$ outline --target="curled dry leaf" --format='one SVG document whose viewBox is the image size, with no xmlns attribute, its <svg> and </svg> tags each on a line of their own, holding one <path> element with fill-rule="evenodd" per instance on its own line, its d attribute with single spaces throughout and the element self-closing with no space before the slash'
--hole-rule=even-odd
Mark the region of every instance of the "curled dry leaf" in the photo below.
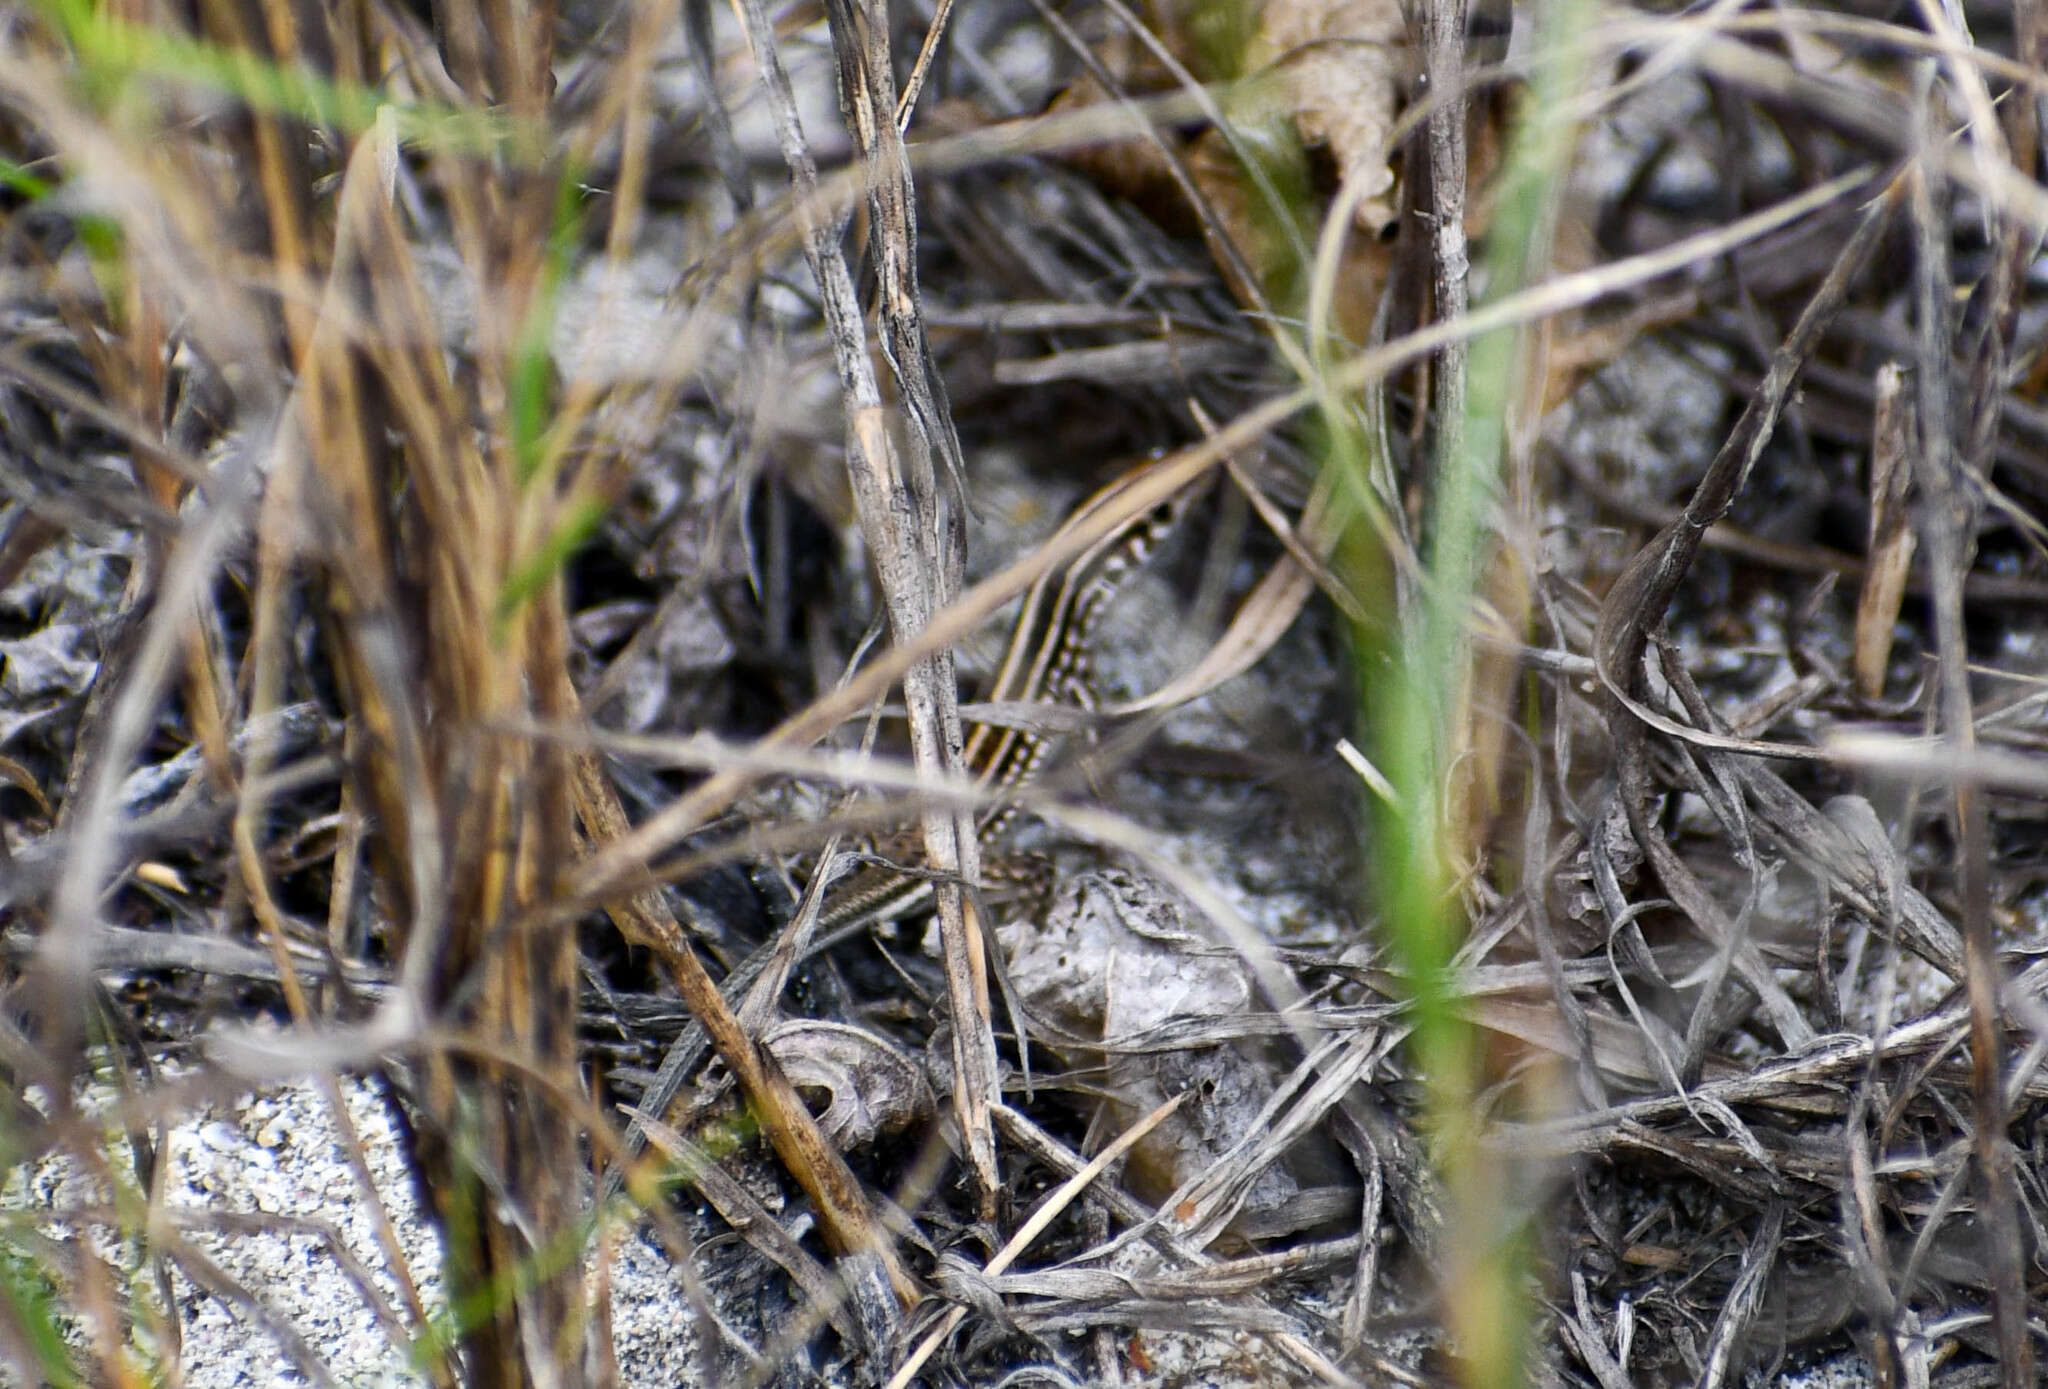
<svg viewBox="0 0 2048 1389">
<path fill-rule="evenodd" d="M 1401 80 L 1407 64 L 1405 21 L 1398 0 L 1268 0 L 1246 55 L 1245 72 L 1266 75 L 1262 85 L 1276 113 L 1291 113 L 1304 146 L 1327 146 L 1344 181 L 1363 185 L 1355 216 L 1360 227 L 1375 234 L 1395 220 L 1394 175 L 1388 161 L 1388 140 L 1401 104 Z"/>
<path fill-rule="evenodd" d="M 1399 0 L 1272 0 L 1246 8 L 1254 13 L 1242 32 L 1220 33 L 1208 9 L 1174 0 L 1153 0 L 1150 17 L 1166 48 L 1200 80 L 1241 73 L 1252 79 L 1234 88 L 1227 107 L 1239 141 L 1257 142 L 1260 130 L 1290 120 L 1302 146 L 1328 149 L 1339 176 L 1363 185 L 1354 221 L 1374 235 L 1393 222 L 1397 200 L 1388 139 L 1405 101 L 1404 81 L 1414 69 Z M 1170 227 L 1192 230 L 1167 151 L 1147 140 L 1120 140 L 1076 147 L 1066 158 L 1099 185 L 1134 202 Z M 1164 138 L 1185 160 L 1194 185 L 1240 253 L 1253 266 L 1276 264 L 1252 209 L 1237 156 L 1218 131 L 1209 130 L 1182 147 L 1169 132 Z M 1121 94 L 1170 91 L 1178 84 L 1167 66 L 1120 31 L 1094 44 L 1094 56 Z M 1361 336 L 1385 273 L 1386 250 L 1368 237 L 1348 247 L 1347 261 L 1361 254 L 1370 264 L 1346 267 L 1343 284 L 1362 276 L 1372 288 L 1356 313 L 1341 305 L 1337 317 L 1347 332 Z M 1114 100 L 1098 79 L 1083 73 L 1054 99 L 1051 111 L 1069 113 Z"/>
<path fill-rule="evenodd" d="M 1125 1176 L 1134 1192 L 1154 1202 L 1199 1177 L 1248 1135 L 1274 1090 L 1272 1078 L 1253 1056 L 1229 1041 L 1202 1040 L 1200 1034 L 1252 1008 L 1252 982 L 1240 961 L 1211 947 L 1184 903 L 1168 886 L 1146 875 L 1113 868 L 1064 877 L 1044 918 L 1013 923 L 999 932 L 1010 959 L 1009 978 L 1034 1013 L 1075 1037 L 1107 1042 L 1105 1062 L 1119 1124 L 1183 1093 L 1188 1101 L 1135 1144 Z M 1253 1218 L 1284 1208 L 1301 1185 L 1282 1165 L 1260 1170 L 1246 1186 L 1241 1209 Z"/>
<path fill-rule="evenodd" d="M 890 1043 L 860 1027 L 801 1018 L 780 1024 L 768 1031 L 761 1041 L 799 1090 L 823 1091 L 830 1100 L 818 1121 L 826 1134 L 842 1151 L 857 1151 L 884 1135 L 897 1133 L 930 1119 L 935 1109 L 934 1096 L 921 1068 Z"/>
</svg>

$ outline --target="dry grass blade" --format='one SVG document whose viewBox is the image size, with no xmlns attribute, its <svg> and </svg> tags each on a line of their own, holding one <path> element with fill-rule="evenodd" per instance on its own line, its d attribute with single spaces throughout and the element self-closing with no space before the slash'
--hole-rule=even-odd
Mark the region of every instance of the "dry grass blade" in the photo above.
<svg viewBox="0 0 2048 1389">
<path fill-rule="evenodd" d="M 729 1066 L 777 1152 L 795 1178 L 815 1202 L 834 1246 L 842 1252 L 874 1256 L 896 1294 L 907 1302 L 915 1299 L 917 1288 L 894 1253 L 892 1242 L 876 1221 L 865 1194 L 840 1153 L 829 1142 L 785 1075 L 740 1021 L 734 1007 L 705 970 L 661 895 L 650 891 L 608 904 L 614 920 L 628 939 L 653 949 L 720 1058 Z M 581 806 L 595 843 L 602 844 L 623 829 L 624 817 L 609 786 L 595 772 L 594 758 L 585 756 Z"/>
<path fill-rule="evenodd" d="M 830 0 L 827 10 L 841 72 L 840 93 L 867 175 L 884 352 L 909 419 L 907 475 L 868 382 L 846 378 L 849 424 L 848 466 L 865 533 L 877 561 L 894 637 L 899 644 L 914 642 L 957 592 L 964 558 L 966 480 L 954 420 L 935 372 L 921 317 L 915 260 L 916 216 L 908 159 L 899 128 L 887 14 L 846 0 Z M 1000 1098 L 984 926 L 961 887 L 980 880 L 979 845 L 972 820 L 949 808 L 936 808 L 923 815 L 924 848 L 933 870 L 953 1027 L 954 1115 L 986 1215 L 993 1212 L 999 1187 L 990 1106 Z M 926 771 L 957 776 L 965 767 L 952 653 L 943 648 L 905 670 L 903 685 L 915 758 Z M 864 335 L 857 322 L 835 324 L 835 334 L 855 333 L 860 360 L 867 361 Z M 838 355 L 846 371 L 853 355 L 843 346 Z"/>
<path fill-rule="evenodd" d="M 743 1026 L 733 1004 L 706 972 L 665 898 L 651 887 L 607 903 L 607 909 L 625 937 L 654 951 L 718 1054 L 731 1069 L 791 1173 L 816 1202 L 835 1245 L 843 1251 L 869 1252 L 880 1260 L 890 1285 L 908 1301 L 915 1286 L 902 1268 L 885 1233 L 878 1228 L 863 1190 L 785 1078 L 758 1046 L 758 1037 Z M 577 810 L 593 844 L 600 847 L 625 835 L 629 824 L 594 752 L 578 753 L 574 773 Z M 654 1107 L 663 1110 L 672 1095 L 662 1095 Z M 636 1122 L 635 1139 L 643 1127 Z"/>
<path fill-rule="evenodd" d="M 992 1276 L 1001 1273 L 1034 1242 L 1064 1209 L 1144 1136 L 1178 1109 L 1187 1097 L 1183 1094 L 1170 1099 L 1126 1130 L 1038 1205 L 1022 1226 L 989 1261 L 984 1272 Z M 888 1382 L 889 1389 L 906 1389 L 926 1362 L 966 1315 L 966 1308 L 955 1308 L 909 1355 Z"/>
<path fill-rule="evenodd" d="M 1704 1368 L 1698 1381 L 1701 1389 L 1718 1389 L 1732 1380 L 1737 1349 L 1748 1333 L 1749 1325 L 1762 1309 L 1767 1292 L 1767 1281 L 1780 1249 L 1784 1219 L 1783 1208 L 1773 1202 L 1743 1256 L 1742 1266 L 1709 1338 Z"/>
<path fill-rule="evenodd" d="M 887 259 L 894 268 L 885 307 L 912 357 L 898 362 L 917 413 L 920 470 L 905 477 L 880 400 L 846 263 L 816 205 L 817 177 L 765 14 L 757 3 L 743 7 L 750 45 L 765 74 L 784 160 L 790 170 L 802 219 L 805 255 L 821 290 L 844 395 L 848 471 L 872 552 L 876 558 L 898 648 L 909 647 L 924 635 L 932 613 L 949 593 L 958 562 L 957 511 L 942 530 L 930 449 L 945 461 L 958 493 L 958 463 L 951 423 L 938 409 L 924 374 L 927 357 L 910 299 L 915 282 L 897 251 L 908 248 L 907 176 L 889 92 L 878 92 L 870 44 L 886 44 L 887 25 L 859 25 L 845 11 L 838 26 L 846 99 L 864 104 L 865 118 L 855 120 L 890 161 L 870 182 Z M 987 1105 L 996 1088 L 987 980 L 979 926 L 967 915 L 957 886 L 939 889 L 952 1001 L 955 1009 L 956 1115 L 976 1179 L 990 1198 L 998 1185 Z M 951 656 L 942 643 L 922 652 L 902 670 L 914 749 L 920 764 L 936 772 L 958 771 L 959 725 Z M 925 848 L 935 868 L 958 882 L 976 875 L 974 836 L 952 814 L 937 810 L 924 816 Z M 885 53 L 881 80 L 888 85 Z"/>
<path fill-rule="evenodd" d="M 1966 538 L 1973 513 L 1964 470 L 1987 452 L 1971 442 L 1988 439 L 1998 394 L 1980 377 L 1962 397 L 1966 412 L 1958 419 L 1951 404 L 1948 244 L 1938 222 L 1937 202 L 1945 197 L 1944 181 L 1931 159 L 1917 167 L 1909 192 L 1916 246 L 1915 312 L 1920 338 L 1917 479 L 1930 501 L 1922 526 L 1933 585 L 1940 719 L 1947 743 L 1964 759 L 1976 749 L 1975 719 L 1963 622 L 1961 575 L 1970 563 Z M 1982 1199 L 1994 1317 L 2005 1386 L 2016 1389 L 2033 1381 L 2035 1362 L 2015 1165 L 2003 1079 L 2002 971 L 1990 916 L 1988 814 L 1979 788 L 1959 779 L 1952 790 L 1971 1045 L 1973 1144 Z M 1986 317 L 1988 337 L 1968 367 L 1998 375 L 2012 305 L 1994 301 Z M 2012 285 L 2001 275 L 1998 286 L 2010 297 Z M 1921 108 L 1923 140 L 1930 134 Z"/>
<path fill-rule="evenodd" d="M 1727 737 L 1677 723 L 1645 705 L 1635 696 L 1641 681 L 1639 667 L 1651 627 L 1660 620 L 1710 526 L 1722 516 L 1760 458 L 1797 373 L 1867 257 L 1875 250 L 1891 211 L 1904 193 L 1903 174 L 1865 215 L 1856 237 L 1846 246 L 1792 334 L 1773 356 L 1771 377 L 1746 410 L 1742 421 L 1718 454 L 1685 513 L 1634 556 L 1603 606 L 1594 644 L 1603 686 L 1632 719 L 1697 746 L 1730 752 L 1797 757 L 1823 756 L 1812 750 Z M 1617 727 L 1617 738 L 1640 740 Z"/>
<path fill-rule="evenodd" d="M 1910 409 L 1903 396 L 1904 379 L 1897 364 L 1887 364 L 1878 372 L 1869 487 L 1871 506 L 1868 561 L 1858 606 L 1854 663 L 1859 688 L 1866 698 L 1876 699 L 1883 691 L 1891 649 L 1891 635 L 1911 567 L 1915 544 L 1904 509 L 1910 474 L 1906 461 L 1908 441 L 1913 433 Z"/>
</svg>

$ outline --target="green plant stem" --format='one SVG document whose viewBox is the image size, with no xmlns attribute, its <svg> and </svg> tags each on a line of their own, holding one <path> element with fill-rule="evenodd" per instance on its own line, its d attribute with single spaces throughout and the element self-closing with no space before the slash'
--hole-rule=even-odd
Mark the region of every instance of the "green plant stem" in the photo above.
<svg viewBox="0 0 2048 1389">
<path fill-rule="evenodd" d="M 1480 1096 L 1488 1078 L 1482 1037 L 1458 1008 L 1451 969 L 1465 926 L 1453 889 L 1458 865 L 1478 849 L 1461 843 L 1454 763 L 1470 708 L 1471 652 L 1466 623 L 1482 580 L 1509 416 L 1525 376 L 1525 334 L 1515 327 L 1478 335 L 1469 353 L 1463 422 L 1451 421 L 1430 515 L 1426 571 L 1413 621 L 1359 634 L 1361 705 L 1376 725 L 1380 764 L 1396 795 L 1372 817 L 1381 911 L 1389 955 L 1412 989 L 1411 1057 L 1427 1086 L 1427 1123 L 1451 1213 L 1444 1273 L 1447 1316 L 1464 1380 L 1475 1388 L 1506 1389 L 1524 1378 L 1528 1316 L 1528 1239 L 1501 1172 L 1482 1170 Z M 1542 12 L 1532 82 L 1513 143 L 1488 241 L 1483 305 L 1515 294 L 1547 266 L 1551 232 L 1574 138 L 1568 100 L 1579 88 L 1578 37 L 1587 21 L 1584 0 L 1553 0 Z"/>
</svg>

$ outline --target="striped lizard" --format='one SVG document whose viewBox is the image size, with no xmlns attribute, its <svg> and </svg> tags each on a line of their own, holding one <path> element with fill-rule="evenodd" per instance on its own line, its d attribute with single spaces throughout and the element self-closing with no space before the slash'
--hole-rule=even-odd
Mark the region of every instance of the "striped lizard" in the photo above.
<svg viewBox="0 0 2048 1389">
<path fill-rule="evenodd" d="M 1177 530 L 1201 489 L 1192 486 L 1109 530 L 1069 564 L 1040 578 L 1026 593 L 1000 664 L 980 702 L 1016 710 L 1034 704 L 1090 705 L 1092 698 L 1088 652 L 1103 614 L 1122 587 Z M 1013 722 L 976 724 L 966 742 L 963 760 L 987 799 L 977 816 L 977 833 L 986 847 L 998 839 L 1016 813 L 1012 796 L 1036 777 L 1056 745 L 1053 735 Z M 857 871 L 830 891 L 819 924 L 830 931 L 914 914 L 930 899 L 930 879 L 915 872 L 876 865 Z M 1143 463 L 1092 494 L 1069 516 L 1062 529 L 1085 527 L 1115 506 Z"/>
<path fill-rule="evenodd" d="M 1203 487 L 1199 482 L 1115 524 L 1067 564 L 1042 576 L 1027 592 L 984 703 L 1013 705 L 1051 702 L 1088 703 L 1088 651 L 1098 623 L 1118 591 L 1178 529 Z M 807 941 L 786 938 L 757 949 L 737 966 L 720 988 L 735 1005 L 761 988 L 776 996 L 796 956 L 876 923 L 911 916 L 931 900 L 931 880 L 913 870 L 874 865 L 860 869 L 829 893 Z M 977 816 L 977 832 L 985 844 L 998 838 L 1016 810 L 1004 800 L 1038 774 L 1053 748 L 1049 736 L 1033 729 L 978 722 L 967 740 L 963 757 L 990 799 Z M 643 1114 L 664 1118 L 687 1077 L 701 1065 L 708 1047 L 701 1027 L 692 1023 L 673 1042 L 637 1106 Z M 1147 459 L 1088 497 L 1063 523 L 1062 534 L 1102 525 L 1151 462 Z M 626 1157 L 637 1156 L 646 1138 L 637 1118 L 625 1136 Z M 614 1168 L 604 1181 L 605 1200 L 618 1190 L 619 1174 Z"/>
</svg>

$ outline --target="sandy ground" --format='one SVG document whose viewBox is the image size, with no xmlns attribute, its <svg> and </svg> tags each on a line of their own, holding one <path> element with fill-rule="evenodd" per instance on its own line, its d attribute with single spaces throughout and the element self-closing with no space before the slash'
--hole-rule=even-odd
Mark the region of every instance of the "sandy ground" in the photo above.
<svg viewBox="0 0 2048 1389">
<path fill-rule="evenodd" d="M 197 1113 L 168 1132 L 163 1198 L 168 1218 L 195 1251 L 253 1297 L 242 1307 L 204 1292 L 183 1273 L 172 1273 L 182 1345 L 177 1359 L 190 1389 L 306 1383 L 299 1366 L 307 1355 L 341 1386 L 423 1385 L 375 1305 L 413 1329 L 399 1287 L 379 1251 L 371 1207 L 341 1146 L 327 1102 L 316 1085 L 285 1085 Z M 623 1383 L 631 1385 L 695 1385 L 693 1316 L 668 1257 L 641 1232 L 618 1231 L 610 1275 L 614 1347 Z M 388 1111 L 367 1083 L 346 1077 L 340 1088 L 376 1186 L 431 1315 L 442 1313 L 438 1239 L 418 1208 Z M 10 1173 L 0 1202 L 6 1209 L 72 1210 L 105 1197 L 74 1159 L 58 1157 Z M 164 1352 L 137 1339 L 138 1353 L 150 1359 Z M 368 1280 L 335 1257 L 335 1241 Z M 53 1239 L 70 1237 L 63 1225 L 42 1227 Z M 295 1337 L 303 1346 L 297 1363 L 284 1344 Z M 137 1279 L 131 1287 L 155 1288 L 154 1279 Z"/>
</svg>

